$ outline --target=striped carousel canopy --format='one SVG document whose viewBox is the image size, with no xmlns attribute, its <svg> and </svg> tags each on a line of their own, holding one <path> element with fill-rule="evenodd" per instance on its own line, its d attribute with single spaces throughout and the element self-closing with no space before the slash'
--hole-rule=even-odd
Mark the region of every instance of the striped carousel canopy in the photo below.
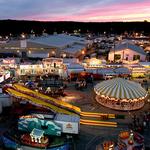
<svg viewBox="0 0 150 150">
<path fill-rule="evenodd" d="M 120 99 L 136 99 L 145 97 L 147 94 L 146 90 L 142 88 L 140 84 L 132 81 L 120 78 L 115 78 L 110 80 L 104 81 L 102 82 L 97 84 L 94 88 L 95 93 L 98 95 L 99 95 L 111 98 Z"/>
</svg>

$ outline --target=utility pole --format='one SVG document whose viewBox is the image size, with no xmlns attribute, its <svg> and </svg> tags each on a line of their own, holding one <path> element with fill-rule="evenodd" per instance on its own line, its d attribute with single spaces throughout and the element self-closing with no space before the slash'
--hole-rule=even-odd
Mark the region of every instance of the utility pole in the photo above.
<svg viewBox="0 0 150 150">
<path fill-rule="evenodd" d="M 124 49 L 123 51 L 122 62 L 124 59 Z"/>
<path fill-rule="evenodd" d="M 115 62 L 115 39 L 114 41 L 114 64 Z"/>
</svg>

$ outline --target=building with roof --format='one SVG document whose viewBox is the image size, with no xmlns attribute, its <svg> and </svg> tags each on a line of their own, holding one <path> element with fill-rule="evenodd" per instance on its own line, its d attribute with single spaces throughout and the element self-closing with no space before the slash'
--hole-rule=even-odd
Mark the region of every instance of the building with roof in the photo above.
<svg viewBox="0 0 150 150">
<path fill-rule="evenodd" d="M 108 59 L 109 61 L 122 62 L 124 60 L 129 61 L 133 61 L 137 60 L 141 61 L 145 61 L 146 57 L 146 53 L 145 53 L 143 48 L 128 42 L 126 42 L 115 46 L 115 48 L 110 51 L 109 54 Z"/>
<path fill-rule="evenodd" d="M 54 117 L 54 122 L 61 127 L 62 134 L 63 133 L 78 134 L 79 134 L 80 124 L 80 117 L 78 116 L 69 115 L 61 114 L 56 114 L 55 119 Z"/>
<path fill-rule="evenodd" d="M 68 75 L 70 75 L 72 73 L 79 73 L 85 71 L 84 67 L 80 64 L 78 63 L 70 63 L 70 64 L 66 66 Z"/>
<path fill-rule="evenodd" d="M 87 43 L 86 42 L 84 38 L 73 36 L 68 35 L 64 34 L 59 34 L 57 35 L 51 35 L 36 37 L 28 39 L 15 40 L 11 40 L 5 43 L 0 44 L 0 53 L 12 53 L 21 56 L 28 57 L 32 57 L 45 58 L 53 56 L 60 57 L 75 57 L 82 52 L 80 51 L 84 49 L 85 49 Z"/>
</svg>

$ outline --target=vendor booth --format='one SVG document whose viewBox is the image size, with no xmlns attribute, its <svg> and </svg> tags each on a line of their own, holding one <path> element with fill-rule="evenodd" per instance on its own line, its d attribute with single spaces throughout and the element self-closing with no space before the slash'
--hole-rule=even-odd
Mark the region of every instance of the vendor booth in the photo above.
<svg viewBox="0 0 150 150">
<path fill-rule="evenodd" d="M 105 66 L 106 64 L 106 60 L 103 60 L 95 58 L 91 58 L 89 59 L 85 59 L 84 63 L 82 64 L 87 68 L 101 68 Z"/>
</svg>

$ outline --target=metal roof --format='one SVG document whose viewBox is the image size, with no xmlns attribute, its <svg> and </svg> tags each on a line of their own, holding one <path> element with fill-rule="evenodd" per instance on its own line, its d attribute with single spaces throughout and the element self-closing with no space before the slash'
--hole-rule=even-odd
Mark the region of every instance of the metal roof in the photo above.
<svg viewBox="0 0 150 150">
<path fill-rule="evenodd" d="M 80 117 L 78 116 L 68 115 L 62 114 L 58 114 L 56 115 L 54 120 L 57 121 L 70 122 L 79 122 L 80 121 Z"/>
<path fill-rule="evenodd" d="M 72 36 L 67 35 L 63 34 L 60 34 L 56 35 L 52 35 L 37 37 L 33 39 L 28 39 L 27 41 L 40 44 L 49 46 L 56 47 L 60 48 L 65 47 L 68 45 L 71 45 L 77 42 L 82 43 L 80 44 L 85 44 L 85 39 L 83 38 Z"/>
<path fill-rule="evenodd" d="M 137 52 L 138 53 L 145 55 L 147 54 L 145 53 L 143 48 L 141 47 L 128 42 L 124 43 L 123 43 L 115 46 L 115 51 L 123 50 L 126 49 L 130 49 Z"/>
<path fill-rule="evenodd" d="M 67 69 L 83 69 L 84 71 L 84 67 L 82 65 L 75 63 L 70 63 L 67 67 Z"/>
<path fill-rule="evenodd" d="M 62 50 L 65 52 L 73 53 L 73 54 L 79 51 L 84 48 L 85 48 L 85 45 L 83 44 L 76 44 L 78 43 L 74 44 L 71 46 L 64 49 Z"/>
</svg>

